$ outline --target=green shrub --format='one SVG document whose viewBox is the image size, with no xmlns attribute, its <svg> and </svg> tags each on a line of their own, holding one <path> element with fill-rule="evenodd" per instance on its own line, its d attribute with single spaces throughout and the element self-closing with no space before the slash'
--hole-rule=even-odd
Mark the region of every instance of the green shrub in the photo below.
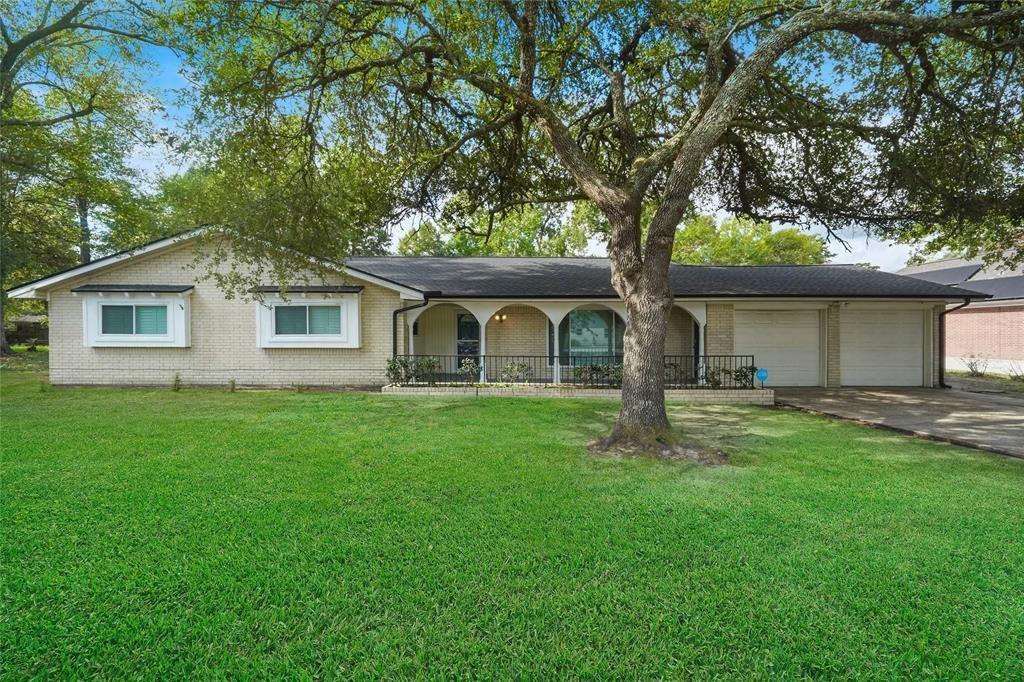
<svg viewBox="0 0 1024 682">
<path fill-rule="evenodd" d="M 476 383 L 479 379 L 481 369 L 481 365 L 473 358 L 466 357 L 462 360 L 458 368 L 458 373 L 466 383 Z"/>
<path fill-rule="evenodd" d="M 500 373 L 500 379 L 502 383 L 527 382 L 532 378 L 532 368 L 528 363 L 522 362 L 508 362 Z"/>
</svg>

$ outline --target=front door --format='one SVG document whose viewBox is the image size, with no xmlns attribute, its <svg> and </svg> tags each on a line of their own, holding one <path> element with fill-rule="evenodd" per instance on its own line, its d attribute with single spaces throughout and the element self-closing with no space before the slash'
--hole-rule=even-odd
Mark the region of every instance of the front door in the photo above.
<svg viewBox="0 0 1024 682">
<path fill-rule="evenodd" d="M 457 351 L 460 364 L 463 358 L 472 358 L 479 363 L 480 345 L 480 330 L 479 323 L 471 313 L 457 313 L 456 318 L 457 331 L 456 335 Z"/>
</svg>

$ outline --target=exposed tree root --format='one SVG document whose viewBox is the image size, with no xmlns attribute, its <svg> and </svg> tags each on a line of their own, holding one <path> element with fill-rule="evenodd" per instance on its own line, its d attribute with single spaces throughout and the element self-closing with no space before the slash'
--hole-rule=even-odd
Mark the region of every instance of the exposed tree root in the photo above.
<svg viewBox="0 0 1024 682">
<path fill-rule="evenodd" d="M 708 449 L 695 442 L 680 441 L 670 432 L 654 432 L 643 434 L 625 433 L 617 429 L 611 435 L 588 444 L 588 449 L 591 453 L 600 456 L 613 456 L 646 457 L 667 460 L 688 461 L 700 464 L 713 465 L 721 465 L 729 462 L 726 453 L 719 449 Z"/>
</svg>

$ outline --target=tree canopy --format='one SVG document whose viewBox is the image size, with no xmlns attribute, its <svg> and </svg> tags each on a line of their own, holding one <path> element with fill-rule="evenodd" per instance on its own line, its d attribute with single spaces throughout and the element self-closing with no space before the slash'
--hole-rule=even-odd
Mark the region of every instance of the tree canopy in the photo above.
<svg viewBox="0 0 1024 682">
<path fill-rule="evenodd" d="M 409 231 L 399 240 L 397 251 L 399 255 L 424 256 L 582 256 L 587 246 L 587 225 L 562 211 L 555 212 L 533 207 L 524 207 L 508 212 L 496 225 L 492 220 L 493 216 L 481 213 L 471 216 L 468 225 L 427 220 Z"/>
<path fill-rule="evenodd" d="M 3 249 L 0 278 L 2 288 L 90 258 L 95 236 L 90 223 L 95 217 L 126 223 L 138 219 L 136 178 L 126 162 L 134 145 L 146 143 L 152 106 L 140 88 L 135 70 L 140 63 L 140 44 L 158 42 L 166 27 L 156 7 L 132 1 L 54 1 L 42 2 L 0 2 L 0 245 Z M 0 351 L 8 352 L 6 338 L 0 331 Z M 0 311 L 5 310 L 6 295 L 0 291 Z"/>
<path fill-rule="evenodd" d="M 673 301 L 666 278 L 678 223 L 695 208 L 720 209 L 757 219 L 835 228 L 856 226 L 896 237 L 921 224 L 950 235 L 969 220 L 979 231 L 1020 224 L 1024 79 L 1020 59 L 1024 5 L 1013 3 L 856 3 L 798 4 L 681 0 L 591 0 L 458 3 L 449 1 L 359 0 L 347 3 L 191 3 L 181 16 L 188 33 L 201 43 L 193 66 L 202 84 L 204 124 L 246 138 L 250 145 L 283 144 L 303 168 L 318 168 L 336 140 L 384 154 L 398 171 L 397 212 L 436 211 L 455 195 L 471 197 L 469 210 L 502 214 L 514 206 L 590 200 L 607 219 L 612 281 L 627 309 L 623 401 L 615 436 L 666 431 L 661 375 L 665 322 Z M 649 229 L 642 235 L 641 215 L 646 203 L 654 207 Z M 1020 258 L 1019 244 L 1008 243 L 1008 258 Z"/>
<path fill-rule="evenodd" d="M 743 218 L 727 218 L 719 224 L 713 216 L 701 215 L 684 221 L 677 231 L 673 248 L 672 260 L 678 263 L 694 265 L 745 265 L 824 264 L 834 255 L 823 238 L 795 228 L 773 229 L 770 223 Z"/>
</svg>

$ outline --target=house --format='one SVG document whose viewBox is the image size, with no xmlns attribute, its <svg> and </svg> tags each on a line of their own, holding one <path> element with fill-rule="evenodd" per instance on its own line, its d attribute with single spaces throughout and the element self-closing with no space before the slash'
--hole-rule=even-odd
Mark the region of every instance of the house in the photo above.
<svg viewBox="0 0 1024 682">
<path fill-rule="evenodd" d="M 21 285 L 9 292 L 12 297 L 48 300 L 50 324 L 50 380 L 55 384 L 167 384 L 176 378 L 186 384 L 295 385 L 382 385 L 393 357 L 432 366 L 434 372 L 452 377 L 465 372 L 466 360 L 483 381 L 591 383 L 595 367 L 613 367 L 621 360 L 625 310 L 610 284 L 609 263 L 601 258 L 455 258 L 355 257 L 334 268 L 334 276 L 280 290 L 269 283 L 254 293 L 260 300 L 231 299 L 194 269 L 196 251 L 209 247 L 188 232 Z M 951 286 L 849 265 L 718 267 L 672 265 L 670 280 L 676 297 L 667 332 L 666 371 L 672 370 L 671 383 L 717 386 L 722 377 L 749 377 L 751 364 L 769 370 L 765 386 L 933 386 L 941 383 L 940 318 L 948 306 L 987 295 Z"/>
<path fill-rule="evenodd" d="M 959 303 L 951 306 L 945 318 L 946 338 L 945 361 L 950 369 L 966 369 L 965 360 L 972 356 L 984 358 L 990 371 L 1008 373 L 1013 366 L 1024 370 L 1024 267 L 1009 269 L 996 266 L 987 266 L 979 259 L 946 258 L 904 268 L 899 274 L 945 285 L 960 286 L 990 295 L 986 300 L 973 301 L 968 308 Z"/>
</svg>

